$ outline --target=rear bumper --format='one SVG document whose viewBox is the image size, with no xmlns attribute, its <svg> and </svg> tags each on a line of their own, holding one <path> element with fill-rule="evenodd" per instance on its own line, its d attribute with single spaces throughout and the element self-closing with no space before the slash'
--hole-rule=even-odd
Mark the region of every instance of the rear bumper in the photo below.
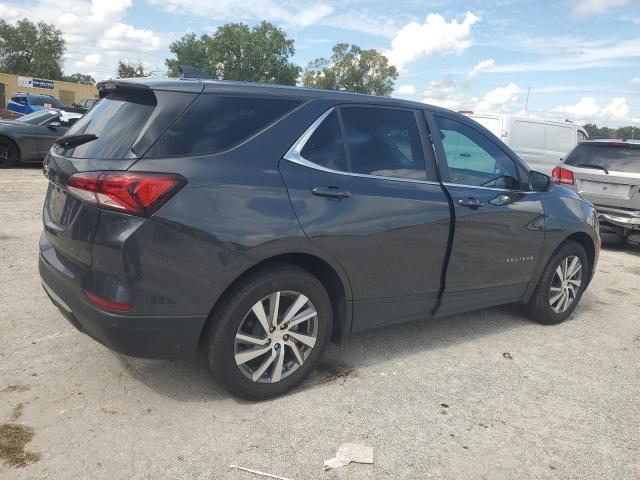
<svg viewBox="0 0 640 480">
<path fill-rule="evenodd" d="M 118 314 L 104 311 L 94 306 L 84 297 L 77 278 L 68 277 L 48 261 L 41 252 L 39 260 L 39 270 L 45 292 L 69 322 L 79 330 L 110 349 L 123 354 L 136 357 L 170 359 L 183 359 L 193 357 L 197 354 L 200 336 L 207 318 L 206 316 L 139 316 Z"/>
<path fill-rule="evenodd" d="M 633 230 L 640 230 L 640 211 L 618 209 L 613 207 L 607 207 L 599 205 L 596 205 L 600 222 L 606 222 L 614 225 Z"/>
</svg>

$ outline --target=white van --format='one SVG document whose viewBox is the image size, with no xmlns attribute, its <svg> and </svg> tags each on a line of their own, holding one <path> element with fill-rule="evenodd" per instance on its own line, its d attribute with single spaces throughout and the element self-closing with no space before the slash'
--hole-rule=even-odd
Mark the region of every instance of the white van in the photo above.
<svg viewBox="0 0 640 480">
<path fill-rule="evenodd" d="M 589 136 L 584 128 L 570 122 L 552 121 L 530 117 L 501 114 L 467 113 L 463 112 L 492 132 L 513 150 L 534 170 L 550 175 L 553 168 L 579 143 Z"/>
</svg>

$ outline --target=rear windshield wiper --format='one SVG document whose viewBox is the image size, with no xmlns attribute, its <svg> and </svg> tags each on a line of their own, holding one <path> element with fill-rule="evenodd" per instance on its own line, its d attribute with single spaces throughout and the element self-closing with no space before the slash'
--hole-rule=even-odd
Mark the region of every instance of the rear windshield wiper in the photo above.
<svg viewBox="0 0 640 480">
<path fill-rule="evenodd" d="M 580 163 L 581 164 L 577 164 L 577 166 L 585 168 L 599 169 L 603 170 L 606 174 L 609 174 L 608 168 L 604 166 L 592 164 Z"/>
<path fill-rule="evenodd" d="M 80 134 L 76 135 L 63 136 L 57 139 L 54 143 L 64 148 L 70 148 L 84 144 L 97 139 L 98 137 L 94 134 Z"/>
</svg>

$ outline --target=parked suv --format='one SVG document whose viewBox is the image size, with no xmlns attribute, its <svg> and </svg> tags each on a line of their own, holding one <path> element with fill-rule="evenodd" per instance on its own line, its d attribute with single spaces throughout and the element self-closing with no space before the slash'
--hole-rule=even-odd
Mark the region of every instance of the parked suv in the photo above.
<svg viewBox="0 0 640 480">
<path fill-rule="evenodd" d="M 402 100 L 309 89 L 194 80 L 131 79 L 99 83 L 100 100 L 49 152 L 44 169 L 49 185 L 44 205 L 39 267 L 44 289 L 72 325 L 110 348 L 128 355 L 158 358 L 185 358 L 203 351 L 214 378 L 235 395 L 251 399 L 265 399 L 289 391 L 311 373 L 329 342 L 364 329 L 520 301 L 537 321 L 548 324 L 561 322 L 574 311 L 594 272 L 599 250 L 597 219 L 592 205 L 570 190 L 551 184 L 549 177 L 532 171 L 507 147 L 477 122 L 447 110 Z"/>
<path fill-rule="evenodd" d="M 594 204 L 599 212 L 601 234 L 605 240 L 620 241 L 626 238 L 633 243 L 640 244 L 640 140 L 590 140 L 579 145 L 568 155 L 563 164 L 553 170 L 554 182 L 569 187 Z"/>
</svg>

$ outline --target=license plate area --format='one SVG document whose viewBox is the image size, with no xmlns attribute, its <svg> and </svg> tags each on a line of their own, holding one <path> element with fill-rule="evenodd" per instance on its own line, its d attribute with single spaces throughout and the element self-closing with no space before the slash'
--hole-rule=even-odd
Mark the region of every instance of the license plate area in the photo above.
<svg viewBox="0 0 640 480">
<path fill-rule="evenodd" d="M 581 193 L 586 193 L 594 195 L 598 195 L 622 198 L 630 198 L 630 193 L 632 186 L 627 184 L 620 184 L 583 180 L 581 182 L 580 189 Z"/>
<path fill-rule="evenodd" d="M 63 224 L 63 217 L 68 195 L 65 189 L 64 189 L 50 181 L 49 186 L 48 203 L 49 215 L 52 221 L 58 224 Z"/>
</svg>

